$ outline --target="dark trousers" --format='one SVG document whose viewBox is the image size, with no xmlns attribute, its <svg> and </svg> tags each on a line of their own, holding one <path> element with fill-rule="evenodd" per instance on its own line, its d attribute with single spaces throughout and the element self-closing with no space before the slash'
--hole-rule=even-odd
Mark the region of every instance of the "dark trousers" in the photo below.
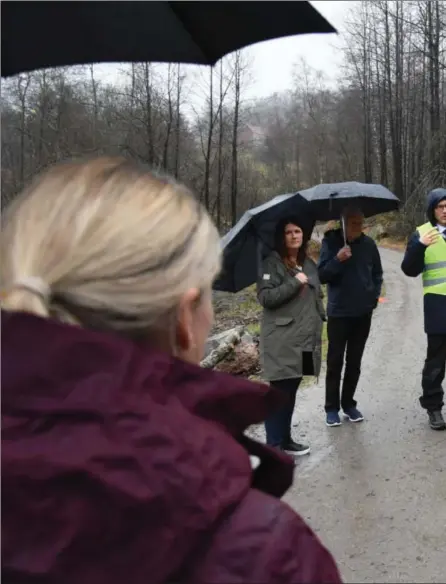
<svg viewBox="0 0 446 584">
<path fill-rule="evenodd" d="M 341 405 L 344 411 L 356 406 L 354 396 L 360 376 L 362 358 L 371 327 L 372 313 L 359 317 L 329 317 L 327 325 L 328 342 L 325 411 L 339 411 Z M 340 390 L 341 376 L 345 358 L 345 369 L 342 388 L 342 394 L 340 397 Z"/>
<path fill-rule="evenodd" d="M 442 383 L 445 377 L 446 361 L 446 335 L 427 335 L 428 346 L 427 347 L 427 354 L 422 374 L 422 384 L 423 394 L 420 398 L 420 403 L 423 408 L 429 411 L 434 411 L 441 410 L 444 404 L 443 400 L 444 394 Z"/>
<path fill-rule="evenodd" d="M 270 383 L 271 386 L 287 394 L 287 402 L 277 410 L 271 413 L 265 421 L 266 438 L 267 444 L 275 447 L 286 446 L 291 440 L 291 429 L 292 417 L 294 410 L 297 390 L 301 382 L 302 378 L 295 378 L 293 379 L 288 379 L 272 381 Z"/>
</svg>

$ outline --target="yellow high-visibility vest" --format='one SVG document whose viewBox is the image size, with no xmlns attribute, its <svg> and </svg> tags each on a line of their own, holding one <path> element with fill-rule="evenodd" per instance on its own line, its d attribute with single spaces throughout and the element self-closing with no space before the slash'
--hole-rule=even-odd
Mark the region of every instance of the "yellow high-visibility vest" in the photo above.
<svg viewBox="0 0 446 584">
<path fill-rule="evenodd" d="M 446 295 L 446 242 L 444 237 L 440 237 L 438 242 L 426 248 L 425 255 L 425 265 L 422 277 L 424 294 L 433 294 Z M 416 229 L 421 237 L 433 227 L 431 223 L 427 222 Z"/>
</svg>

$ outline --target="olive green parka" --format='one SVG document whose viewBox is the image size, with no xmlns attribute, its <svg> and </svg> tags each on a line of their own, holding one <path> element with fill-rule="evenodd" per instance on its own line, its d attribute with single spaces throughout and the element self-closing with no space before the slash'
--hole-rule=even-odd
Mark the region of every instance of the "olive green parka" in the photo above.
<svg viewBox="0 0 446 584">
<path fill-rule="evenodd" d="M 301 269 L 308 278 L 308 284 L 304 285 L 295 277 L 299 270 L 289 270 L 277 252 L 272 252 L 263 262 L 262 271 L 257 284 L 257 297 L 263 309 L 261 322 L 260 351 L 264 378 L 269 381 L 302 377 L 308 373 L 304 369 L 303 353 L 312 353 L 313 373 L 318 378 L 321 368 L 321 356 L 322 330 L 325 312 L 322 300 L 323 296 L 315 263 L 307 256 Z"/>
</svg>

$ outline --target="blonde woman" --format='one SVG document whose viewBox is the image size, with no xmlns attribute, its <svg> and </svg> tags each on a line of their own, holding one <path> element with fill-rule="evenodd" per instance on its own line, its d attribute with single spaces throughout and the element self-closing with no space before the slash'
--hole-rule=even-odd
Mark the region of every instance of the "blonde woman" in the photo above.
<svg viewBox="0 0 446 584">
<path fill-rule="evenodd" d="M 219 236 L 209 217 L 186 188 L 121 159 L 102 159 L 58 165 L 39 177 L 8 211 L 1 241 L 2 265 L 2 570 L 5 581 L 27 583 L 54 582 L 91 584 L 189 582 L 340 582 L 333 559 L 302 520 L 279 499 L 292 481 L 292 464 L 287 457 L 242 437 L 247 425 L 260 422 L 280 397 L 272 390 L 198 367 L 212 321 L 211 284 L 220 267 Z M 251 470 L 250 453 L 262 461 L 255 471 Z"/>
</svg>

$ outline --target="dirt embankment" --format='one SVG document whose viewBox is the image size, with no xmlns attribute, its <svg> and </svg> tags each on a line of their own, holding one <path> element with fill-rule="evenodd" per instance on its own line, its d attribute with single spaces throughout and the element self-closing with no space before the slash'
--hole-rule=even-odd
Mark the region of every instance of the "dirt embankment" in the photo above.
<svg viewBox="0 0 446 584">
<path fill-rule="evenodd" d="M 235 375 L 260 380 L 260 369 L 258 345 L 258 340 L 260 329 L 261 308 L 257 300 L 255 285 L 237 294 L 215 292 L 214 297 L 215 323 L 213 329 L 212 336 L 241 326 L 247 334 L 243 338 L 243 342 L 235 346 L 225 359 L 218 363 L 215 369 Z"/>
</svg>

